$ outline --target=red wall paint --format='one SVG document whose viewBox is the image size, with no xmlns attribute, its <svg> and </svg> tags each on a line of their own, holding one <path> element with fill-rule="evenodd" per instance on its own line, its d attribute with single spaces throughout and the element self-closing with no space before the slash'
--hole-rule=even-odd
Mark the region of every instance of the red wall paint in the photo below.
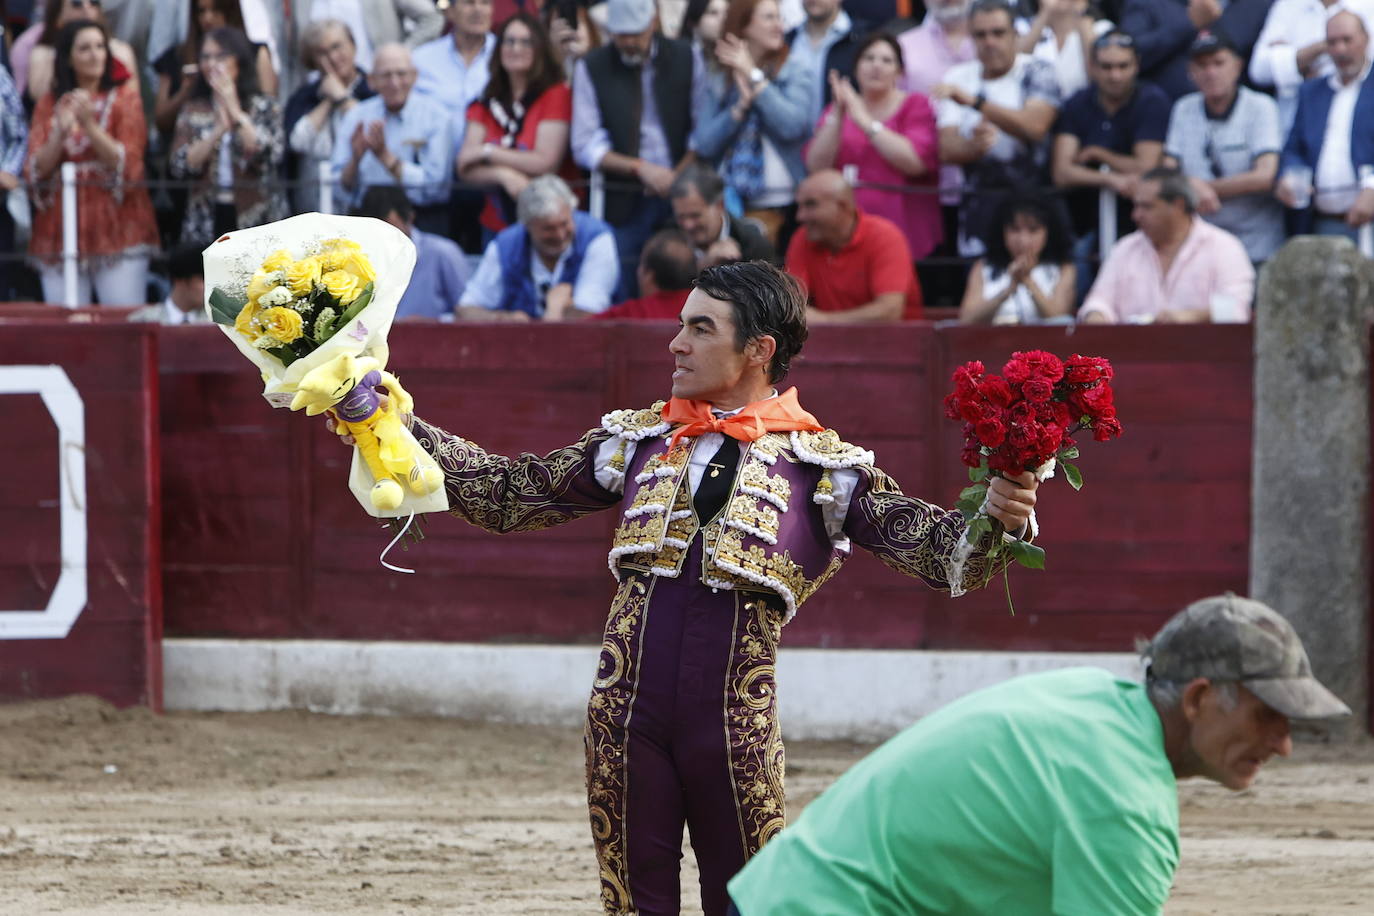
<svg viewBox="0 0 1374 916">
<path fill-rule="evenodd" d="M 0 640 L 0 699 L 49 697 L 92 692 L 120 705 L 148 705 L 160 710 L 162 697 L 159 516 L 161 511 L 156 449 L 157 333 L 148 327 L 107 324 L 101 326 L 0 324 L 0 361 L 8 365 L 61 365 L 81 396 L 85 411 L 88 579 L 88 603 L 65 639 Z M 0 395 L 10 437 L 0 477 L 0 610 L 43 610 L 59 573 L 59 484 L 57 432 L 38 395 Z"/>
<path fill-rule="evenodd" d="M 876 450 L 878 462 L 911 493 L 950 505 L 965 482 L 957 425 L 942 418 L 939 403 L 954 365 L 977 357 L 996 367 L 1014 350 L 1036 348 L 1108 356 L 1116 363 L 1119 410 L 1127 432 L 1117 443 L 1083 445 L 1084 490 L 1076 494 L 1059 478 L 1045 485 L 1040 503 L 1047 571 L 1013 570 L 1010 582 L 1018 614 L 1009 616 L 1001 584 L 954 601 L 901 577 L 866 555 L 856 556 L 788 625 L 789 646 L 1124 651 L 1188 601 L 1229 588 L 1243 591 L 1247 583 L 1251 428 L 1251 332 L 1248 326 L 980 329 L 913 324 L 880 328 L 816 328 L 792 376 L 807 409 L 852 441 Z M 168 635 L 588 643 L 599 639 L 612 582 L 605 563 L 611 512 L 546 532 L 494 537 L 444 515 L 428 519 L 426 543 L 397 556 L 416 576 L 389 573 L 375 561 L 387 538 L 355 503 L 345 484 L 350 451 L 334 442 L 321 421 L 267 407 L 255 373 L 215 328 L 177 328 L 160 335 L 165 623 Z M 646 405 L 667 391 L 671 323 L 486 327 L 402 324 L 391 332 L 391 365 L 417 399 L 417 413 L 494 451 L 545 451 L 570 443 L 610 408 Z"/>
</svg>

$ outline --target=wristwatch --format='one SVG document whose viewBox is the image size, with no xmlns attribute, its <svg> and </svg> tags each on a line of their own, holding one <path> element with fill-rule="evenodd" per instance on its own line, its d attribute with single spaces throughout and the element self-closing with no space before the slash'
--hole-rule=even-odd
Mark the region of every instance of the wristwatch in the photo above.
<svg viewBox="0 0 1374 916">
<path fill-rule="evenodd" d="M 871 140 L 885 129 L 885 125 L 875 118 L 871 121 L 869 125 L 864 131 L 867 137 Z"/>
<path fill-rule="evenodd" d="M 972 107 L 977 111 L 981 111 L 983 108 L 987 100 L 986 95 L 980 91 L 974 99 Z"/>
<path fill-rule="evenodd" d="M 490 162 L 492 153 L 494 148 L 494 145 L 490 143 L 483 143 L 481 149 L 481 162 L 485 164 Z"/>
<path fill-rule="evenodd" d="M 764 71 L 758 67 L 754 67 L 749 73 L 748 77 L 750 84 L 756 86 L 761 83 L 766 81 L 767 77 Z"/>
</svg>

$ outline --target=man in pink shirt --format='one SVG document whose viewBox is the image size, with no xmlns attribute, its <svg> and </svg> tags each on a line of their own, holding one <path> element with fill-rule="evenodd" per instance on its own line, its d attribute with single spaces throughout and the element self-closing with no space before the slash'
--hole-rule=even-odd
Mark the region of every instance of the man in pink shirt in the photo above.
<svg viewBox="0 0 1374 916">
<path fill-rule="evenodd" d="M 1236 237 L 1196 216 L 1194 191 L 1185 175 L 1174 169 L 1158 168 L 1146 173 L 1137 185 L 1132 216 L 1140 230 L 1121 238 L 1108 256 L 1078 315 L 1081 323 L 1131 323 L 1248 322 L 1256 274 L 1243 245 Z"/>
<path fill-rule="evenodd" d="M 968 9 L 972 0 L 930 0 L 926 17 L 922 24 L 901 34 L 898 38 L 905 64 L 905 75 L 902 79 L 900 89 L 928 96 L 934 86 L 942 82 L 946 71 L 954 64 L 975 58 L 975 49 L 968 27 Z"/>
</svg>

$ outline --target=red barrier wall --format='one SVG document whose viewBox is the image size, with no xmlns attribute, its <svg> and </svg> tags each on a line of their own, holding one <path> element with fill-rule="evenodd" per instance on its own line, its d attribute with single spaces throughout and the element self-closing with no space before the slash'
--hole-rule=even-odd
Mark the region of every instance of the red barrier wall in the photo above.
<svg viewBox="0 0 1374 916">
<path fill-rule="evenodd" d="M 0 323 L 0 363 L 6 366 L 61 366 L 77 391 L 84 408 L 86 525 L 78 534 L 86 540 L 87 603 L 65 638 L 12 638 L 11 628 L 0 629 L 0 699 L 60 696 L 77 692 L 98 694 L 118 704 L 161 707 L 160 489 L 158 483 L 156 329 L 128 325 L 68 326 Z M 60 572 L 60 496 L 71 465 L 60 450 L 53 417 L 38 394 L 0 394 L 8 440 L 0 483 L 0 626 L 7 612 L 45 610 Z"/>
<path fill-rule="evenodd" d="M 892 328 L 824 327 L 815 330 L 792 376 L 808 409 L 851 440 L 876 450 L 879 463 L 912 492 L 949 505 L 966 482 L 957 426 L 941 417 L 939 404 L 953 366 L 976 357 L 998 366 L 1013 350 L 1035 348 L 1109 356 L 1117 366 L 1118 406 L 1127 434 L 1116 443 L 1083 445 L 1084 490 L 1076 494 L 1060 479 L 1042 490 L 1042 544 L 1049 554 L 1047 571 L 1014 570 L 1010 580 L 1018 614 L 1009 616 L 1001 585 L 952 601 L 860 554 L 805 607 L 788 630 L 788 645 L 1078 650 L 1124 650 L 1190 599 L 1229 588 L 1243 591 L 1247 583 L 1251 425 L 1251 332 L 1249 326 L 979 329 L 912 324 Z M 350 452 L 333 441 L 321 422 L 267 407 L 255 372 L 214 328 L 172 328 L 161 334 L 161 415 L 164 499 L 164 581 L 169 635 L 568 642 L 597 641 L 613 584 L 604 562 L 613 518 L 609 512 L 546 532 L 496 537 L 443 515 L 429 518 L 426 543 L 393 557 L 418 570 L 414 577 L 387 572 L 375 560 L 388 538 L 359 508 L 345 486 Z M 400 325 L 391 332 L 391 369 L 401 375 L 424 417 L 499 452 L 546 451 L 573 441 L 611 407 L 646 405 L 667 391 L 671 323 L 528 326 Z"/>
</svg>

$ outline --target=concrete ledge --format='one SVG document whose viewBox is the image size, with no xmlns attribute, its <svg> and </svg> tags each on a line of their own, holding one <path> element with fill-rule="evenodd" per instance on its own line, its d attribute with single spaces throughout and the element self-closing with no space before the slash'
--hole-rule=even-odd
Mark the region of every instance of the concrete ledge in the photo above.
<svg viewBox="0 0 1374 916">
<path fill-rule="evenodd" d="M 580 725 L 597 660 L 598 647 L 291 640 L 166 639 L 164 643 L 165 708 L 185 710 L 256 711 L 295 708 L 340 715 L 426 715 L 531 724 Z M 882 740 L 928 713 L 971 691 L 1022 674 L 1075 665 L 1098 665 L 1126 678 L 1140 677 L 1135 655 L 1112 653 L 1027 653 L 782 649 L 778 676 L 783 729 L 788 738 Z"/>
</svg>

